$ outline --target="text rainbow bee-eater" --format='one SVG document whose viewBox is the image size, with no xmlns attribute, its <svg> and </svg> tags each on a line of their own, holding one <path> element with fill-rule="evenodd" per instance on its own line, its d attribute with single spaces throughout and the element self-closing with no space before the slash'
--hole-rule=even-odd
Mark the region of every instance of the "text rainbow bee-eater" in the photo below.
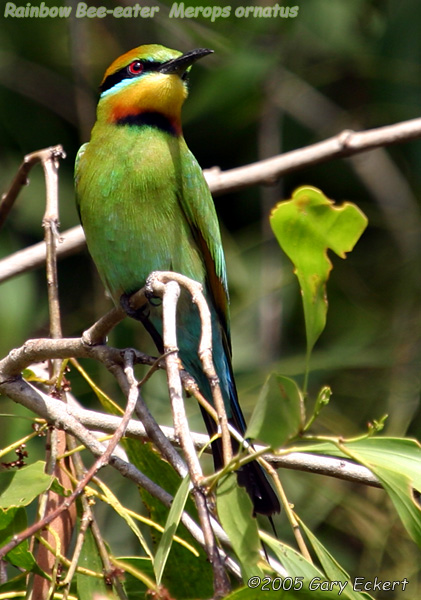
<svg viewBox="0 0 421 600">
<path fill-rule="evenodd" d="M 144 45 L 130 51 L 113 62 L 106 72 L 101 84 L 96 123 L 92 131 L 91 140 L 80 149 L 76 163 L 76 188 L 79 211 L 89 249 L 103 282 L 115 301 L 127 307 L 127 297 L 143 287 L 148 276 L 153 270 L 176 271 L 201 283 L 211 310 L 213 334 L 213 358 L 223 394 L 229 420 L 242 435 L 246 426 L 238 401 L 235 383 L 232 375 L 227 286 L 225 261 L 214 204 L 200 167 L 186 145 L 181 129 L 181 108 L 187 96 L 187 75 L 193 62 L 212 52 L 206 49 L 197 49 L 185 54 L 157 45 Z M 179 355 L 186 370 L 194 376 L 205 396 L 211 401 L 210 387 L 203 373 L 198 355 L 198 342 L 200 335 L 200 321 L 196 307 L 188 296 L 182 294 L 179 304 L 177 327 Z M 239 483 L 245 486 L 252 500 L 255 512 L 268 515 L 279 511 L 279 502 L 259 465 L 252 461 L 238 472 Z M 152 300 L 137 316 L 151 334 L 158 348 L 162 352 L 162 309 Z M 215 468 L 222 467 L 221 444 L 219 440 L 213 444 Z M 208 433 L 214 435 L 217 428 L 212 418 L 202 410 Z"/>
</svg>

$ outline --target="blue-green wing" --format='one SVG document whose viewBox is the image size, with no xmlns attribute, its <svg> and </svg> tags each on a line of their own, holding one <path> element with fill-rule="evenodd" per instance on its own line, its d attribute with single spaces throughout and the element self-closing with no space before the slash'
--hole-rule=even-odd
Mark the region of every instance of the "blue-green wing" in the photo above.
<svg viewBox="0 0 421 600">
<path fill-rule="evenodd" d="M 229 301 L 225 260 L 218 221 L 213 200 L 209 189 L 200 167 L 196 160 L 186 146 L 182 163 L 182 192 L 180 196 L 180 203 L 187 220 L 190 226 L 195 240 L 202 254 L 207 274 L 207 281 L 212 300 L 227 337 L 228 345 L 230 345 L 229 318 L 229 311 L 228 307 Z"/>
</svg>

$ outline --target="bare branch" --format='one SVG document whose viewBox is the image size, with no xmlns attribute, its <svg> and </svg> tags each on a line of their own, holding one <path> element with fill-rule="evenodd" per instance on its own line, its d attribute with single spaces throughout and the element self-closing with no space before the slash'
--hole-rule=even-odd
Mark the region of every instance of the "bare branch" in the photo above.
<svg viewBox="0 0 421 600">
<path fill-rule="evenodd" d="M 156 291 L 160 288 L 158 282 L 171 283 L 176 282 L 186 288 L 189 292 L 192 298 L 192 302 L 196 304 L 199 311 L 201 323 L 201 334 L 199 343 L 198 354 L 202 363 L 203 371 L 207 377 L 209 382 L 212 394 L 212 398 L 217 414 L 219 424 L 221 428 L 221 434 L 223 447 L 224 463 L 226 465 L 232 460 L 232 449 L 225 408 L 217 374 L 214 367 L 212 356 L 212 327 L 210 311 L 208 305 L 204 296 L 202 286 L 197 282 L 187 277 L 177 273 L 161 271 L 152 273 L 147 280 L 146 287 Z M 173 324 L 175 325 L 175 314 Z M 175 329 L 173 335 L 175 340 Z"/>
<path fill-rule="evenodd" d="M 62 336 L 58 290 L 57 258 L 56 245 L 59 234 L 58 230 L 59 224 L 58 176 L 59 159 L 65 156 L 61 148 L 56 147 L 49 152 L 47 156 L 43 156 L 41 160 L 45 176 L 46 188 L 46 207 L 43 219 L 43 225 L 45 232 L 46 256 L 47 286 L 50 321 L 50 334 L 52 338 L 61 338 Z M 56 363 L 54 376 L 58 376 L 58 365 Z"/>
<path fill-rule="evenodd" d="M 288 152 L 276 157 L 264 160 L 245 166 L 222 172 L 215 168 L 205 172 L 210 189 L 214 195 L 234 191 L 258 184 L 272 185 L 283 175 L 337 158 L 346 157 L 377 148 L 407 142 L 421 137 L 421 117 L 396 124 L 377 128 L 361 132 L 346 130 L 324 141 L 313 144 L 304 148 Z"/>
<path fill-rule="evenodd" d="M 347 481 L 379 488 L 382 487 L 379 481 L 367 468 L 344 459 L 301 452 L 290 452 L 277 455 L 268 453 L 264 455 L 265 460 L 272 464 L 277 469 L 284 468 L 333 477 Z M 88 410 L 73 405 L 67 410 L 82 424 L 88 429 L 108 433 L 113 433 L 118 425 L 120 418 L 115 416 Z M 126 435 L 138 440 L 151 439 L 150 433 L 145 430 L 144 423 L 136 421 L 130 421 L 126 431 Z M 191 432 L 192 437 L 196 450 L 211 453 L 209 435 Z M 179 447 L 180 443 L 173 428 L 165 426 L 160 426 L 160 430 L 172 445 Z M 260 454 L 265 447 L 254 443 L 254 450 Z"/>
<path fill-rule="evenodd" d="M 161 453 L 164 458 L 171 464 L 174 469 L 181 477 L 185 477 L 188 472 L 186 465 L 181 457 L 167 438 L 160 427 L 156 422 L 145 403 L 140 392 L 140 384 L 137 384 L 138 390 L 138 395 L 135 410 L 136 414 L 141 421 L 140 426 L 146 437 L 154 443 Z M 123 392 L 127 395 L 128 393 L 129 380 L 124 375 L 121 366 L 114 362 L 110 362 L 107 366 L 108 370 L 112 373 L 118 382 Z M 164 366 L 162 358 L 160 366 Z M 150 368 L 155 368 L 156 362 Z"/>
<path fill-rule="evenodd" d="M 61 146 L 42 151 L 38 153 L 44 172 L 46 191 L 46 206 L 43 220 L 44 234 L 44 239 L 46 246 L 46 266 L 47 288 L 50 328 L 50 337 L 55 338 L 61 338 L 62 334 L 58 288 L 58 280 L 56 243 L 59 236 L 59 204 L 58 177 L 59 159 L 65 156 Z M 38 522 L 50 523 L 52 525 L 42 532 L 39 541 L 44 543 L 39 544 L 36 551 L 36 559 L 41 568 L 53 577 L 50 590 L 55 586 L 54 570 L 56 566 L 56 556 L 48 551 L 48 547 L 61 548 L 65 554 L 71 539 L 76 519 L 76 507 L 73 505 L 64 510 L 60 509 L 61 497 L 51 489 L 40 495 L 38 501 Z M 51 475 L 55 475 L 64 487 L 72 487 L 68 475 L 60 467 L 57 456 L 64 453 L 66 448 L 66 436 L 64 432 L 56 429 L 49 429 L 47 433 L 45 472 Z M 49 361 L 49 373 L 52 383 L 50 391 L 51 395 L 66 402 L 66 395 L 62 388 L 60 375 L 61 371 L 61 361 L 55 358 Z M 44 597 L 49 588 L 49 582 L 38 574 L 33 574 L 32 595 L 34 600 Z"/>
<path fill-rule="evenodd" d="M 117 324 L 127 316 L 122 307 L 118 306 L 99 319 L 95 324 L 83 333 L 83 342 L 90 345 L 103 344 L 108 334 Z M 134 293 L 130 298 L 130 304 L 136 309 L 141 308 L 147 301 L 145 294 L 145 288 L 143 288 Z"/>
<path fill-rule="evenodd" d="M 0 388 L 5 394 L 9 393 L 8 383 L 12 383 L 15 391 L 14 400 L 20 403 L 27 388 L 23 387 L 20 394 L 15 395 L 20 389 L 20 372 L 34 363 L 54 357 L 65 358 L 73 357 L 95 359 L 107 366 L 113 363 L 121 366 L 123 362 L 121 350 L 106 346 L 88 346 L 79 338 L 64 338 L 59 340 L 43 339 L 29 340 L 20 348 L 11 351 L 9 355 L 0 361 Z M 376 487 L 381 487 L 378 481 L 368 469 L 345 460 L 297 452 L 293 452 L 286 455 L 265 457 L 278 468 L 287 468 L 332 476 L 346 480 Z M 70 406 L 61 408 L 55 400 L 43 394 L 43 403 L 36 402 L 31 404 L 29 397 L 25 401 L 25 405 L 36 414 L 57 426 L 69 430 L 67 419 L 75 419 L 87 428 L 110 433 L 115 431 L 120 419 L 117 417 Z M 149 436 L 142 424 L 131 421 L 127 430 L 128 435 L 141 439 Z M 140 352 L 132 349 L 136 363 L 148 365 L 153 365 L 156 359 Z M 207 434 L 192 434 L 196 449 L 201 450 L 210 443 Z M 196 385 L 189 374 L 182 372 L 183 384 L 190 393 Z M 172 428 L 161 427 L 162 431 L 172 444 L 179 445 Z M 254 445 L 256 452 L 260 452 L 262 448 Z"/>
<path fill-rule="evenodd" d="M 78 410 L 84 409 L 76 409 L 55 400 L 19 377 L 15 377 L 2 383 L 1 390 L 12 399 L 53 424 L 58 428 L 69 432 L 81 442 L 94 456 L 101 457 L 104 452 L 104 445 L 99 442 L 91 432 L 87 430 L 79 419 Z M 143 488 L 169 508 L 173 499 L 171 495 L 147 477 L 131 464 L 115 455 L 112 455 L 109 460 L 109 465 L 119 471 L 121 475 L 129 479 L 139 486 Z M 187 513 L 183 513 L 181 521 L 194 538 L 204 547 L 205 539 L 202 530 Z M 105 417 L 105 423 L 111 427 L 110 431 L 115 431 L 121 421 L 120 417 L 90 413 L 90 418 L 94 415 L 99 418 L 98 426 Z M 239 570 L 235 562 L 225 555 L 223 551 L 219 549 L 219 553 L 225 564 L 235 575 L 239 577 Z M 212 524 L 219 538 L 225 543 L 229 543 L 225 534 L 216 521 L 212 519 Z M 138 426 L 146 437 L 143 425 L 135 421 L 131 421 L 130 428 L 134 427 L 137 432 Z M 0 558 L 11 549 L 5 547 L 0 550 Z M 64 340 L 43 340 L 52 343 L 56 346 Z M 95 429 L 102 428 L 95 425 Z M 31 530 L 28 535 L 33 535 Z M 108 421 L 109 417 L 113 421 Z"/>
<path fill-rule="evenodd" d="M 133 365 L 133 358 L 130 351 L 125 351 L 124 355 L 125 363 L 125 372 L 129 382 L 129 392 L 127 400 L 127 405 L 123 417 L 109 442 L 105 451 L 100 453 L 99 457 L 81 480 L 73 491 L 57 508 L 48 512 L 45 517 L 37 521 L 23 532 L 13 537 L 13 539 L 0 550 L 0 559 L 23 541 L 43 529 L 65 511 L 67 511 L 73 503 L 82 493 L 86 486 L 102 467 L 109 463 L 112 455 L 115 449 L 125 432 L 127 425 L 131 418 L 137 401 L 138 389 L 132 373 Z"/>
<path fill-rule="evenodd" d="M 61 145 L 60 145 L 33 152 L 25 156 L 23 161 L 19 168 L 17 173 L 8 190 L 2 195 L 0 205 L 0 228 L 2 227 L 22 187 L 28 185 L 28 175 L 33 166 L 40 162 L 44 163 L 50 160 L 53 156 L 57 157 L 58 156 L 64 158 L 65 154 Z"/>
<path fill-rule="evenodd" d="M 18 274 L 24 273 L 39 268 L 45 264 L 46 256 L 46 246 L 44 241 L 24 249 L 16 252 L 7 257 L 0 260 L 0 282 L 4 282 L 12 278 Z M 58 241 L 57 252 L 58 256 L 62 258 L 76 254 L 85 246 L 85 238 L 81 226 L 76 226 L 61 234 Z"/>
<path fill-rule="evenodd" d="M 117 349 L 106 345 L 92 346 L 85 345 L 83 338 L 64 338 L 58 339 L 40 338 L 26 341 L 20 348 L 14 349 L 4 359 L 0 360 L 0 385 L 5 382 L 19 376 L 21 372 L 32 364 L 57 357 L 61 359 L 74 357 L 77 358 L 92 358 L 102 363 L 106 366 L 110 362 L 114 362 L 119 365 L 123 365 L 123 356 L 124 350 Z M 131 349 L 134 354 L 136 364 L 153 365 L 156 359 L 137 350 Z"/>
<path fill-rule="evenodd" d="M 281 177 L 289 173 L 337 158 L 353 156 L 380 147 L 385 147 L 421 138 L 421 117 L 399 123 L 361 132 L 346 130 L 332 137 L 304 148 L 291 151 L 275 157 L 223 172 L 217 167 L 203 171 L 213 196 L 215 196 L 255 185 L 272 185 Z M 0 261 L 0 283 L 18 274 L 40 267 L 45 262 L 45 243 L 40 243 L 18 252 Z M 79 226 L 62 233 L 62 242 L 57 249 L 58 256 L 63 257 L 77 253 L 86 244 L 82 228 Z"/>
</svg>

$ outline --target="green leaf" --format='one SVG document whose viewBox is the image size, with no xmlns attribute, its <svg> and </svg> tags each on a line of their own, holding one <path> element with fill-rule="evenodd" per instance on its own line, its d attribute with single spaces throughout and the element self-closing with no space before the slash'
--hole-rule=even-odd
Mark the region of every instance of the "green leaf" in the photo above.
<svg viewBox="0 0 421 600">
<path fill-rule="evenodd" d="M 77 572 L 76 576 L 77 586 L 77 594 L 79 600 L 92 600 L 96 594 L 106 597 L 109 590 L 102 575 L 103 571 L 103 565 L 95 539 L 89 527 L 86 532 L 82 550 L 79 558 L 78 565 L 95 572 L 101 575 L 101 577 L 96 577 Z"/>
<path fill-rule="evenodd" d="M 334 598 L 343 597 L 363 600 L 372 598 L 367 594 L 363 593 L 356 596 L 345 596 L 345 589 L 349 592 L 353 585 L 339 570 L 338 576 L 331 580 L 329 577 L 309 562 L 299 553 L 287 545 L 261 531 L 262 538 L 266 545 L 270 547 L 287 572 L 290 580 L 292 578 L 292 583 L 297 586 L 300 579 L 302 583 L 300 590 L 287 591 L 285 596 L 278 596 L 281 598 L 291 600 L 295 597 L 302 599 L 310 600 L 315 597 L 318 600 L 329 600 Z M 288 578 L 284 578 L 284 589 L 285 583 Z"/>
<path fill-rule="evenodd" d="M 392 468 L 396 471 L 403 474 L 410 479 L 412 484 L 417 490 L 421 492 L 421 446 L 418 440 L 407 438 L 377 437 L 371 437 L 351 442 L 347 442 L 346 447 L 350 449 L 353 453 L 356 451 L 360 457 L 379 467 Z"/>
<path fill-rule="evenodd" d="M 304 523 L 299 519 L 300 526 L 306 534 L 323 568 L 326 575 L 330 581 L 348 582 L 341 596 L 350 600 L 360 600 L 363 598 L 372 598 L 367 594 L 354 591 L 353 586 L 348 573 L 342 568 L 336 560 L 323 545 L 320 541 Z"/>
<path fill-rule="evenodd" d="M 289 437 L 297 434 L 301 425 L 301 419 L 302 395 L 295 381 L 287 377 L 271 374 L 267 379 L 262 389 L 250 420 L 245 437 L 252 439 L 258 439 L 274 448 L 281 447 Z"/>
<path fill-rule="evenodd" d="M 144 557 L 128 557 L 124 556 L 117 559 L 120 565 L 127 568 L 124 574 L 124 587 L 128 600 L 150 600 L 151 596 L 148 592 L 148 587 L 143 580 L 146 577 L 154 581 L 154 573 L 152 561 L 148 558 Z"/>
<path fill-rule="evenodd" d="M 414 489 L 421 493 L 421 446 L 417 440 L 402 438 L 370 437 L 364 439 L 341 443 L 342 450 L 334 443 L 326 442 L 300 446 L 299 451 L 312 452 L 350 458 L 370 469 L 378 478 L 391 499 L 406 529 L 416 543 L 421 547 L 421 507 L 414 497 Z"/>
<path fill-rule="evenodd" d="M 309 581 L 315 577 L 325 578 L 321 571 L 308 561 L 299 553 L 287 545 L 269 535 L 264 532 L 261 532 L 262 539 L 271 549 L 274 553 L 276 557 L 291 577 L 296 577 L 300 576 Z"/>
<path fill-rule="evenodd" d="M 275 235 L 282 249 L 293 262 L 303 296 L 303 300 L 307 340 L 307 355 L 309 355 L 316 341 L 325 327 L 327 308 L 326 285 L 332 265 L 327 255 L 328 248 L 332 250 L 341 258 L 345 258 L 345 253 L 352 250 L 367 225 L 367 217 L 354 205 L 348 202 L 337 208 L 318 188 L 308 186 L 297 189 L 290 200 L 278 203 L 271 213 L 270 222 Z"/>
<path fill-rule="evenodd" d="M 188 496 L 190 487 L 190 477 L 186 476 L 182 481 L 178 490 L 173 500 L 166 522 L 164 531 L 157 549 L 154 561 L 154 568 L 157 584 L 160 585 L 161 583 L 162 576 L 173 541 L 174 536 L 178 527 Z"/>
<path fill-rule="evenodd" d="M 218 513 L 221 523 L 231 542 L 234 550 L 240 562 L 243 579 L 246 581 L 253 575 L 262 576 L 262 570 L 257 566 L 260 559 L 259 551 L 261 547 L 256 519 L 252 517 L 253 508 L 250 498 L 244 489 L 238 485 L 237 478 L 234 473 L 229 473 L 218 482 L 217 492 L 216 496 Z"/>
<path fill-rule="evenodd" d="M 334 586 L 333 591 L 317 588 L 318 585 L 329 586 L 329 582 L 325 580 L 318 581 L 317 577 L 311 584 L 311 588 L 309 581 L 297 578 L 286 577 L 282 578 L 275 576 L 270 577 L 266 576 L 261 582 L 258 588 L 242 588 L 225 597 L 225 600 L 256 600 L 259 598 L 267 596 L 272 599 L 281 600 L 332 600 L 333 598 L 340 599 L 343 595 L 339 596 L 340 589 L 336 586 L 336 592 Z M 278 588 L 284 586 L 284 590 Z"/>
<path fill-rule="evenodd" d="M 141 530 L 134 519 L 129 513 L 125 507 L 120 503 L 118 499 L 107 485 L 103 481 L 97 480 L 97 485 L 101 490 L 107 502 L 115 511 L 127 524 L 139 541 L 146 555 L 152 560 L 153 555 L 145 538 Z"/>
<path fill-rule="evenodd" d="M 22 507 L 18 508 L 14 507 L 6 511 L 0 509 L 0 547 L 2 547 L 12 540 L 13 537 L 27 528 L 27 521 L 26 510 Z M 44 572 L 39 568 L 33 555 L 29 548 L 29 541 L 25 540 L 6 555 L 6 560 L 15 566 L 28 572 L 32 571 L 42 576 L 45 576 Z"/>
<path fill-rule="evenodd" d="M 398 513 L 401 520 L 407 531 L 420 548 L 421 546 L 421 507 L 414 497 L 413 492 L 409 478 L 395 470 L 375 466 L 371 463 L 370 467 L 373 472 L 378 478 L 391 499 Z"/>
<path fill-rule="evenodd" d="M 32 369 L 27 368 L 22 371 L 22 375 L 27 381 L 31 381 L 44 383 L 46 379 L 43 379 L 36 375 Z"/>
<path fill-rule="evenodd" d="M 416 440 L 392 438 L 382 438 L 369 438 L 352 443 L 346 444 L 346 448 L 351 451 L 352 457 L 366 466 L 378 477 L 393 503 L 406 529 L 416 543 L 421 547 L 421 508 L 419 502 L 414 499 L 414 489 L 421 493 L 421 446 Z"/>
<path fill-rule="evenodd" d="M 169 594 L 177 598 L 189 599 L 208 598 L 212 596 L 213 586 L 213 573 L 206 554 L 183 525 L 181 522 L 177 533 L 198 551 L 199 557 L 194 556 L 189 550 L 179 544 L 174 544 L 169 555 L 162 580 L 163 585 L 169 590 Z M 180 485 L 180 478 L 174 470 L 167 462 L 163 461 L 150 443 L 141 443 L 136 440 L 125 438 L 122 442 L 129 456 L 130 462 L 150 478 L 156 481 L 174 497 Z M 168 516 L 168 510 L 162 503 L 140 487 L 139 491 L 150 516 L 153 521 L 165 526 Z M 193 518 L 197 519 L 197 512 L 193 501 L 189 496 L 186 505 L 186 510 Z M 162 535 L 151 529 L 151 538 L 156 543 Z"/>
<path fill-rule="evenodd" d="M 39 495 L 49 489 L 54 477 L 44 472 L 45 462 L 38 461 L 32 464 L 15 471 L 5 471 L 0 473 L 0 508 L 8 509 L 12 507 L 27 506 Z"/>
<path fill-rule="evenodd" d="M 28 587 L 27 584 L 27 572 L 23 572 L 9 580 L 4 583 L 0 584 L 0 598 L 7 598 L 6 592 L 13 592 L 17 595 L 14 597 L 19 597 L 17 592 L 26 592 Z M 25 597 L 24 594 L 21 594 L 22 597 Z"/>
</svg>

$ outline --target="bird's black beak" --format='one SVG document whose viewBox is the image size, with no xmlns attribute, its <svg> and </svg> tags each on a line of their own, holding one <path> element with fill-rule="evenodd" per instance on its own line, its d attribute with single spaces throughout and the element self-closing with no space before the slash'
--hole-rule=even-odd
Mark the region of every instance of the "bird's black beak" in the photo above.
<svg viewBox="0 0 421 600">
<path fill-rule="evenodd" d="M 186 53 L 174 59 L 165 62 L 159 67 L 158 71 L 165 74 L 177 74 L 181 77 L 192 64 L 201 58 L 213 52 L 213 50 L 201 48 L 199 48 Z"/>
</svg>

